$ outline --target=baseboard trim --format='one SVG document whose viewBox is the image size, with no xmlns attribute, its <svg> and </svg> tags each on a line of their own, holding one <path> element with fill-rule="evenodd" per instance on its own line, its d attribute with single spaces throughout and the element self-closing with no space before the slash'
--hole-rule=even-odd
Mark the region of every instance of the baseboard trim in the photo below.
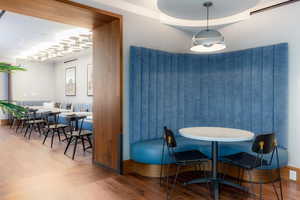
<svg viewBox="0 0 300 200">
<path fill-rule="evenodd" d="M 161 167 L 160 165 L 156 165 L 140 163 L 136 162 L 132 160 L 125 160 L 127 161 L 123 161 L 124 169 L 124 174 L 133 173 L 146 177 L 155 178 L 157 178 L 160 176 L 160 171 Z M 277 171 L 275 170 L 252 170 L 251 174 L 252 178 L 252 181 L 262 181 L 269 182 L 269 181 L 277 179 Z M 239 168 L 235 166 L 226 164 L 220 162 L 219 165 L 219 172 L 223 174 L 226 170 L 226 174 L 232 177 L 238 177 L 239 172 Z M 289 166 L 281 169 L 281 175 L 283 179 L 288 180 L 289 180 L 288 172 L 291 169 L 295 170 L 296 169 L 297 173 L 300 173 L 300 169 L 289 167 Z M 168 176 L 169 175 L 173 175 L 175 174 L 176 166 L 171 164 L 169 172 Z M 243 180 L 248 181 L 250 180 L 249 175 L 249 173 L 244 173 L 243 178 Z M 186 167 L 181 170 L 184 171 L 192 171 L 195 169 L 190 167 Z M 210 162 L 205 166 L 205 170 L 208 171 L 211 169 L 211 164 Z M 168 174 L 163 174 L 164 177 Z M 298 182 L 300 180 L 297 180 L 297 184 Z"/>
<path fill-rule="evenodd" d="M 7 119 L 0 119 L 0 126 L 4 126 L 9 124 L 9 120 Z"/>
<path fill-rule="evenodd" d="M 296 181 L 293 182 L 297 182 L 295 183 L 300 184 L 300 168 L 293 167 L 291 166 L 286 166 L 288 167 L 284 167 L 281 171 L 282 178 L 286 180 L 292 181 L 294 181 L 289 178 L 289 174 L 290 170 L 296 171 L 297 173 L 297 177 Z"/>
</svg>

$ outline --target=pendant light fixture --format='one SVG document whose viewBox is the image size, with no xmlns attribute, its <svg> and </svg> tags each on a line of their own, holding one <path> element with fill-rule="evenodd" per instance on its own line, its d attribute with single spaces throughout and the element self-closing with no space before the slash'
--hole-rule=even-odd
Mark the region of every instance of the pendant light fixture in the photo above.
<svg viewBox="0 0 300 200">
<path fill-rule="evenodd" d="M 193 36 L 192 40 L 192 44 L 191 51 L 204 53 L 217 51 L 222 50 L 226 48 L 223 35 L 219 32 L 218 31 L 209 29 L 209 8 L 214 4 L 211 2 L 206 2 L 202 5 L 207 8 L 207 24 L 206 29 L 199 32 L 195 35 Z"/>
</svg>

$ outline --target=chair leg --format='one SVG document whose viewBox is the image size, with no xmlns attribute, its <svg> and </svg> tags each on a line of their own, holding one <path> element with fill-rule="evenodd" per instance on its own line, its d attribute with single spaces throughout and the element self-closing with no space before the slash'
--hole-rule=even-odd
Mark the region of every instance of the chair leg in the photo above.
<svg viewBox="0 0 300 200">
<path fill-rule="evenodd" d="M 30 128 L 30 124 L 27 124 L 26 130 L 24 134 L 24 136 L 25 138 Z"/>
<path fill-rule="evenodd" d="M 283 192 L 282 183 L 281 176 L 279 180 L 280 192 L 281 200 L 285 199 L 283 197 Z"/>
<path fill-rule="evenodd" d="M 277 200 L 280 200 L 278 193 L 276 188 L 275 183 L 272 183 L 273 190 L 276 196 Z"/>
<path fill-rule="evenodd" d="M 68 140 L 68 137 L 67 136 L 64 128 L 62 128 L 64 136 L 65 136 L 65 139 L 63 140 Z"/>
<path fill-rule="evenodd" d="M 53 147 L 53 143 L 55 134 L 55 132 L 52 128 L 52 132 L 51 130 L 52 134 L 51 141 L 51 149 Z"/>
<path fill-rule="evenodd" d="M 69 147 L 71 142 L 72 142 L 73 136 L 72 136 L 68 139 L 68 143 L 65 150 L 64 154 L 66 154 L 67 151 Z"/>
<path fill-rule="evenodd" d="M 90 136 L 87 136 L 87 138 L 91 149 L 93 147 Z"/>
<path fill-rule="evenodd" d="M 37 124 L 39 134 L 41 137 L 42 133 L 41 135 L 41 130 L 40 123 Z"/>
<path fill-rule="evenodd" d="M 169 178 L 170 178 L 169 174 L 170 164 L 167 164 L 167 168 L 165 176 L 167 177 L 166 183 L 167 191 L 167 200 L 169 196 Z"/>
<path fill-rule="evenodd" d="M 59 137 L 59 142 L 61 142 L 60 130 L 58 129 L 57 128 L 58 139 Z"/>
<path fill-rule="evenodd" d="M 77 147 L 78 137 L 74 137 L 77 139 L 75 139 L 75 143 L 73 151 L 72 160 L 74 160 L 75 155 Z"/>
<path fill-rule="evenodd" d="M 23 121 L 21 131 L 21 134 L 26 126 L 26 121 Z"/>
<path fill-rule="evenodd" d="M 10 126 L 11 129 L 14 125 L 15 121 L 15 120 L 16 119 L 12 119 Z"/>
<path fill-rule="evenodd" d="M 272 182 L 273 189 L 276 196 L 277 200 L 283 200 L 284 199 L 283 196 L 282 185 L 282 181 L 280 177 L 279 182 L 280 196 L 280 198 L 277 190 L 277 189 L 274 182 L 273 184 Z"/>
<path fill-rule="evenodd" d="M 47 130 L 45 137 L 43 141 L 43 144 L 45 144 L 45 142 L 48 136 L 49 132 L 49 130 Z"/>
<path fill-rule="evenodd" d="M 79 139 L 81 139 L 84 152 L 86 151 L 85 146 L 84 139 L 82 135 L 81 138 Z"/>
<path fill-rule="evenodd" d="M 171 196 L 172 192 L 174 189 L 176 185 L 177 180 L 180 169 L 181 166 L 179 165 L 177 165 L 176 173 L 175 178 L 172 185 L 170 190 L 167 194 L 167 200 L 169 200 Z"/>
<path fill-rule="evenodd" d="M 31 127 L 28 138 L 30 140 L 32 132 L 34 128 L 34 124 L 32 124 Z"/>
<path fill-rule="evenodd" d="M 17 126 L 15 132 L 17 133 L 19 128 L 21 124 L 21 123 L 20 119 L 17 124 Z"/>
</svg>

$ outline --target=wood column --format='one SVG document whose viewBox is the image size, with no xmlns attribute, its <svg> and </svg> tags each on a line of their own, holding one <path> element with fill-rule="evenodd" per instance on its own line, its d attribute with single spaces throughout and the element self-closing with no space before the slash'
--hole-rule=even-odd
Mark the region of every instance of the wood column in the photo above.
<svg viewBox="0 0 300 200">
<path fill-rule="evenodd" d="M 122 37 L 121 20 L 115 20 L 116 21 L 94 28 L 93 33 L 94 53 L 93 51 L 94 69 L 94 92 L 93 109 L 94 117 L 93 115 L 94 125 L 94 150 L 93 159 L 95 163 L 115 170 L 119 172 L 121 171 L 122 155 L 121 143 L 122 125 L 122 53 Z"/>
</svg>

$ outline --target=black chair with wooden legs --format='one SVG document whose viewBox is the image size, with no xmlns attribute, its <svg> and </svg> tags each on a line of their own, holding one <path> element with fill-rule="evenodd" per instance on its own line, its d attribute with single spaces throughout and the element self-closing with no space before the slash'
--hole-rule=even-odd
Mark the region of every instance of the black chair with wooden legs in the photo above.
<svg viewBox="0 0 300 200">
<path fill-rule="evenodd" d="M 162 180 L 162 176 L 167 176 L 167 199 L 170 199 L 173 190 L 176 185 L 177 179 L 179 174 L 182 167 L 190 166 L 194 166 L 196 170 L 200 169 L 200 171 L 203 165 L 204 167 L 203 172 L 205 169 L 205 165 L 208 161 L 209 159 L 206 155 L 201 152 L 197 150 L 182 151 L 180 152 L 176 151 L 177 144 L 176 139 L 173 132 L 169 129 L 166 127 L 164 127 L 163 146 L 162 154 L 161 169 L 161 182 Z M 176 168 L 176 172 L 174 180 L 170 190 L 169 187 L 169 173 L 170 165 L 172 164 L 167 164 L 167 168 L 165 172 L 165 166 L 164 164 L 166 160 L 164 159 L 165 146 L 167 147 L 167 151 L 169 155 L 169 157 L 175 161 Z M 171 163 L 169 162 L 167 161 L 167 163 Z"/>
<path fill-rule="evenodd" d="M 254 182 L 251 180 L 248 182 L 252 184 L 259 184 L 260 188 L 259 199 L 263 199 L 262 190 L 262 184 L 272 183 L 274 191 L 278 200 L 283 200 L 283 196 L 281 176 L 280 172 L 279 159 L 277 144 L 275 134 L 271 133 L 272 134 L 257 135 L 252 145 L 252 152 L 255 154 L 251 154 L 244 152 L 237 153 L 232 155 L 224 156 L 222 160 L 227 163 L 237 166 L 244 170 L 248 171 L 248 173 L 251 174 L 251 170 L 257 169 L 259 168 L 271 166 L 275 155 L 277 168 L 276 169 L 277 175 L 277 179 L 267 182 L 259 181 L 261 182 Z M 280 195 L 279 195 L 275 185 L 275 182 L 279 182 Z M 270 158 L 268 160 L 265 156 L 269 154 Z M 249 174 L 249 178 L 252 179 L 250 175 Z"/>
<path fill-rule="evenodd" d="M 50 133 L 51 135 L 51 148 L 53 147 L 54 137 L 57 135 L 59 139 L 60 142 L 61 140 L 61 133 L 64 134 L 65 138 L 67 139 L 66 131 L 64 130 L 69 126 L 65 124 L 61 124 L 57 122 L 59 122 L 59 118 L 60 112 L 51 112 L 47 115 L 46 120 L 46 124 L 43 131 L 44 131 L 45 137 L 43 141 L 43 143 L 44 145 Z"/>
<path fill-rule="evenodd" d="M 24 124 L 27 119 L 26 115 L 29 113 L 23 112 L 25 113 L 21 113 L 20 115 L 13 115 L 11 121 L 10 128 L 14 128 L 15 125 L 16 127 L 15 132 L 18 133 L 19 127 L 20 129 L 23 125 L 24 127 Z"/>
<path fill-rule="evenodd" d="M 36 112 L 38 111 L 33 111 L 33 118 L 29 116 L 26 122 L 26 128 L 24 136 L 25 138 L 27 135 L 29 130 L 28 140 L 29 139 L 30 141 L 32 133 L 32 132 L 36 130 L 38 131 L 39 135 L 42 135 L 42 128 L 45 126 L 46 122 L 46 118 L 49 112 L 47 112 L 39 113 L 40 116 L 38 118 Z"/>
<path fill-rule="evenodd" d="M 83 149 L 83 151 L 85 151 L 90 148 L 92 148 L 92 144 L 91 140 L 92 132 L 87 130 L 83 130 L 83 123 L 86 117 L 87 116 L 70 116 L 69 118 L 68 116 L 69 125 L 70 123 L 69 129 L 66 134 L 67 134 L 68 138 L 68 143 L 65 150 L 64 154 L 66 154 L 71 143 L 74 142 L 73 154 L 72 155 L 72 160 L 74 160 L 75 155 L 77 148 L 78 141 L 82 141 L 81 142 Z M 85 146 L 85 142 L 86 140 L 89 144 L 89 146 L 87 147 Z M 80 126 L 79 124 L 80 122 Z"/>
<path fill-rule="evenodd" d="M 12 129 L 15 125 L 16 127 L 16 128 L 15 132 L 18 133 L 18 132 L 21 128 L 21 132 L 23 132 L 23 130 L 26 126 L 27 125 L 27 121 L 34 119 L 34 115 L 37 110 L 28 109 L 28 110 L 21 113 L 19 114 L 21 115 L 13 115 L 12 120 L 11 127 Z"/>
</svg>

